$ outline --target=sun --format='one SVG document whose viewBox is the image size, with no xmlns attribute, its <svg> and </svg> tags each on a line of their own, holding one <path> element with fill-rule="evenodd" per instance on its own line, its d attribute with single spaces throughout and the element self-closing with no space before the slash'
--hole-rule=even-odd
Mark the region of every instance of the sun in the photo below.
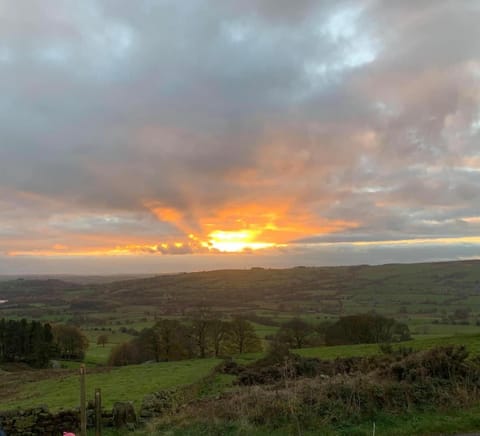
<svg viewBox="0 0 480 436">
<path fill-rule="evenodd" d="M 267 248 L 277 245 L 273 243 L 256 241 L 256 239 L 259 235 L 259 231 L 244 229 L 246 230 L 234 231 L 223 231 L 219 230 L 211 232 L 208 236 L 208 245 L 212 248 L 222 252 L 241 252 L 247 250 L 255 250 Z"/>
</svg>

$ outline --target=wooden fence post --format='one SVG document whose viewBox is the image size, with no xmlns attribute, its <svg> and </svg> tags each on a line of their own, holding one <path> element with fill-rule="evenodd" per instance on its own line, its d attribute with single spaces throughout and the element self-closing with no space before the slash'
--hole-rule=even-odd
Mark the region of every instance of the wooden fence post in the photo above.
<svg viewBox="0 0 480 436">
<path fill-rule="evenodd" d="M 85 366 L 83 363 L 80 367 L 80 436 L 87 436 L 86 429 L 86 390 L 86 386 L 85 379 L 86 371 Z"/>
<path fill-rule="evenodd" d="M 102 419 L 101 410 L 101 389 L 96 387 L 95 392 L 95 435 L 97 436 L 101 436 Z"/>
</svg>

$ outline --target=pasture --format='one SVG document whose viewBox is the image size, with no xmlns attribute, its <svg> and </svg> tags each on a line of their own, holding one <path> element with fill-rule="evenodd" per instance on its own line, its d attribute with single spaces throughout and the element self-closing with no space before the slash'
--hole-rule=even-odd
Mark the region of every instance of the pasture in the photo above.
<svg viewBox="0 0 480 436">
<path fill-rule="evenodd" d="M 197 359 L 187 361 L 152 363 L 115 368 L 95 368 L 90 371 L 87 367 L 87 399 L 93 399 L 94 388 L 102 388 L 102 402 L 107 409 L 112 407 L 115 401 L 134 401 L 134 406 L 138 409 L 144 395 L 164 389 L 192 384 L 207 376 L 220 361 L 216 359 Z M 2 395 L 0 399 L 0 410 L 6 410 L 18 408 L 29 408 L 44 404 L 52 410 L 57 410 L 63 408 L 73 408 L 79 406 L 79 377 L 76 370 L 43 370 L 39 371 L 0 373 L 0 383 L 2 387 Z"/>
<path fill-rule="evenodd" d="M 328 346 L 306 348 L 294 350 L 294 353 L 304 357 L 308 357 L 326 359 L 334 359 L 340 357 L 355 357 L 376 355 L 382 353 L 379 344 L 359 344 L 357 345 L 350 345 Z M 416 350 L 423 350 L 432 348 L 437 346 L 456 345 L 462 345 L 466 346 L 472 357 L 480 355 L 480 334 L 475 334 L 471 335 L 460 335 L 440 337 L 425 337 L 408 341 L 393 344 L 393 348 L 406 347 Z"/>
</svg>

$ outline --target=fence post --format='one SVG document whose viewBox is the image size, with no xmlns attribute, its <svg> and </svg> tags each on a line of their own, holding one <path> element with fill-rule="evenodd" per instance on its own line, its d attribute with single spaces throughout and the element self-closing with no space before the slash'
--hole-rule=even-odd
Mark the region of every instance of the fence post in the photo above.
<svg viewBox="0 0 480 436">
<path fill-rule="evenodd" d="M 86 371 L 85 366 L 83 363 L 80 367 L 80 436 L 87 436 L 86 429 L 86 390 L 86 386 L 85 379 Z"/>
<path fill-rule="evenodd" d="M 97 436 L 101 436 L 102 419 L 101 410 L 101 389 L 96 387 L 95 392 L 95 435 Z"/>
</svg>

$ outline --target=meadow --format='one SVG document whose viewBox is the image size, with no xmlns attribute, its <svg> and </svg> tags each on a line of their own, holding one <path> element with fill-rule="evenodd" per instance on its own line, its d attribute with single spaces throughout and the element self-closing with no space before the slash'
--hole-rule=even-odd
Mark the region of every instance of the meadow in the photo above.
<svg viewBox="0 0 480 436">
<path fill-rule="evenodd" d="M 193 384 L 209 374 L 221 360 L 215 359 L 200 359 L 186 361 L 153 363 L 138 365 L 134 365 L 118 368 L 95 368 L 90 372 L 87 367 L 87 383 L 88 399 L 93 399 L 94 388 L 102 388 L 102 401 L 105 407 L 111 409 L 115 401 L 133 401 L 134 405 L 138 411 L 142 398 L 147 394 L 169 388 Z M 4 374 L 0 373 L 0 380 L 4 394 L 0 399 L 0 410 L 36 407 L 41 404 L 47 405 L 50 410 L 54 410 L 78 407 L 79 401 L 79 379 L 78 372 L 74 370 L 45 370 L 36 375 L 30 373 L 20 372 Z"/>
<path fill-rule="evenodd" d="M 393 344 L 393 348 L 410 348 L 414 350 L 425 350 L 440 346 L 455 345 L 465 345 L 473 358 L 480 355 L 480 334 L 470 334 L 468 335 L 441 336 L 429 337 L 423 337 Z M 293 350 L 294 353 L 304 357 L 318 358 L 323 359 L 334 359 L 340 357 L 354 357 L 378 355 L 382 353 L 381 348 L 378 344 L 360 344 L 356 345 L 350 345 L 328 346 L 305 348 Z"/>
</svg>

